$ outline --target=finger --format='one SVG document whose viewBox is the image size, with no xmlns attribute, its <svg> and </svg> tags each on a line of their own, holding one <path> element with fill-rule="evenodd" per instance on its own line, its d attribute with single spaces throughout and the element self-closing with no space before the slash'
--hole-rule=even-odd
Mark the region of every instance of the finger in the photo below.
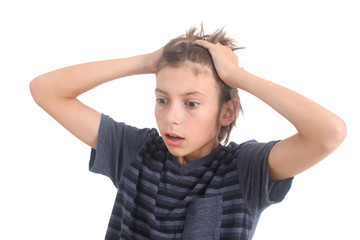
<svg viewBox="0 0 360 240">
<path fill-rule="evenodd" d="M 194 44 L 195 44 L 203 47 L 207 49 L 208 49 L 212 48 L 214 44 L 211 43 L 211 42 L 204 40 L 196 40 L 191 43 Z"/>
</svg>

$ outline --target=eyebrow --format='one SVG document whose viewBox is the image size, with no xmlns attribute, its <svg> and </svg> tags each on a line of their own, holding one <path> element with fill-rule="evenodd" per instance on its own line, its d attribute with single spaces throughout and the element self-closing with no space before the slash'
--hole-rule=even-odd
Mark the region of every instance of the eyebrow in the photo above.
<svg viewBox="0 0 360 240">
<path fill-rule="evenodd" d="M 182 96 L 199 95 L 200 95 L 204 97 L 206 97 L 206 95 L 198 91 L 192 91 L 182 94 Z M 167 95 L 169 94 L 165 91 L 161 89 L 157 88 L 156 87 L 155 92 L 156 92 Z"/>
</svg>

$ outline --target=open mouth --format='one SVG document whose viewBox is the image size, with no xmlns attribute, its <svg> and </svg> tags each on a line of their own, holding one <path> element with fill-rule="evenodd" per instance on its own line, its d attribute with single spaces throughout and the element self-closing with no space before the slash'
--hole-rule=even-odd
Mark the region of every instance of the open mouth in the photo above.
<svg viewBox="0 0 360 240">
<path fill-rule="evenodd" d="M 178 136 L 174 135 L 166 134 L 165 136 L 169 139 L 173 141 L 177 141 L 185 139 Z"/>
<path fill-rule="evenodd" d="M 165 140 L 168 146 L 171 146 L 176 147 L 182 145 L 182 143 L 183 143 L 185 139 L 177 135 L 173 134 L 165 134 Z"/>
</svg>

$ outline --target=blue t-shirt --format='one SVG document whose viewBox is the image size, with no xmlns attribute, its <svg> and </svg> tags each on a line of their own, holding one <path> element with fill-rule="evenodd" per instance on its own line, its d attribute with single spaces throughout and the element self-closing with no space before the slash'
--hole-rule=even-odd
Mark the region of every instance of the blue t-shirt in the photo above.
<svg viewBox="0 0 360 240">
<path fill-rule="evenodd" d="M 282 201 L 291 186 L 292 178 L 280 181 L 269 183 L 268 156 L 271 149 L 277 142 L 261 143 L 254 141 L 249 141 L 242 144 L 231 143 L 226 147 L 220 145 L 208 155 L 184 166 L 180 164 L 179 160 L 168 151 L 161 137 L 155 129 L 140 129 L 116 122 L 108 116 L 102 115 L 98 137 L 97 150 L 92 149 L 89 168 L 92 172 L 104 174 L 110 178 L 118 190 L 105 239 L 173 239 L 194 239 L 198 240 L 221 239 L 251 239 L 262 211 L 272 204 Z"/>
</svg>

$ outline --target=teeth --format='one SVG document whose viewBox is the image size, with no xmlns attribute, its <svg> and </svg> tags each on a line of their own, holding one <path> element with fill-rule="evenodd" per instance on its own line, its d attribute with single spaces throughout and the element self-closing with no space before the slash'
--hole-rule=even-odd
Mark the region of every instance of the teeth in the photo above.
<svg viewBox="0 0 360 240">
<path fill-rule="evenodd" d="M 167 135 L 170 139 L 174 141 L 180 140 L 183 138 L 175 136 L 171 135 Z"/>
</svg>

